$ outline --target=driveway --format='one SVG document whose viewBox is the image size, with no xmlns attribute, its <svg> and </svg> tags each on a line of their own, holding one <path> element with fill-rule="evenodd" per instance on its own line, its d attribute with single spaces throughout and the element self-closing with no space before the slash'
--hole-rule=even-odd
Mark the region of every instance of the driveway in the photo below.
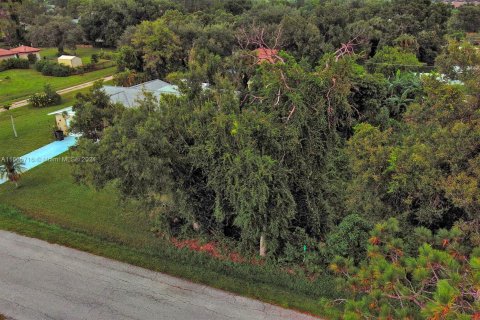
<svg viewBox="0 0 480 320">
<path fill-rule="evenodd" d="M 249 299 L 166 275 L 42 241 L 17 235 L 6 231 L 0 231 L 0 313 L 17 320 L 28 319 L 113 319 L 117 320 L 128 319 L 166 319 L 170 320 L 179 319 L 209 320 L 220 319 L 293 319 L 304 320 L 316 318 L 251 299 Z"/>
<path fill-rule="evenodd" d="M 57 91 L 58 94 L 62 95 L 75 91 L 93 86 L 94 83 L 99 80 L 108 81 L 112 80 L 114 76 L 108 76 L 101 79 L 98 79 L 84 83 L 70 87 L 63 89 Z M 10 110 L 25 106 L 29 104 L 29 99 L 24 99 L 26 100 L 23 100 L 12 103 Z M 5 109 L 1 108 L 0 107 L 0 112 L 6 111 Z"/>
</svg>

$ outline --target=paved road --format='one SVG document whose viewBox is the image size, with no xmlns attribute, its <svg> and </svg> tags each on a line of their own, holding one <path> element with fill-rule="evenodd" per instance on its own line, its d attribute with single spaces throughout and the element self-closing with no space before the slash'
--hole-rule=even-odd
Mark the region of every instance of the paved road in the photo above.
<svg viewBox="0 0 480 320">
<path fill-rule="evenodd" d="M 89 319 L 113 319 L 117 320 L 130 319 L 206 320 L 223 319 L 285 319 L 312 320 L 312 317 L 250 299 L 245 298 L 173 277 L 53 244 L 0 230 L 0 313 L 17 320 L 30 319 Z"/>
<path fill-rule="evenodd" d="M 91 81 L 77 85 L 63 89 L 57 91 L 57 93 L 61 95 L 75 91 L 93 86 L 94 83 L 100 79 L 95 79 L 97 80 Z M 23 100 L 12 103 L 10 110 L 18 108 L 24 106 L 28 105 L 29 103 L 28 99 L 24 99 L 26 100 Z M 113 79 L 113 76 L 108 76 L 101 79 L 104 81 L 109 81 Z M 0 112 L 6 111 L 6 110 L 2 108 L 1 107 Z"/>
</svg>

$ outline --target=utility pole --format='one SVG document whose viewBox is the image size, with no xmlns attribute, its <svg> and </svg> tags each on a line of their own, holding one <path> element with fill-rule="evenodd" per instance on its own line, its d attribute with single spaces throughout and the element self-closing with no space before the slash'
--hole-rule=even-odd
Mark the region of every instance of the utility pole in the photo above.
<svg viewBox="0 0 480 320">
<path fill-rule="evenodd" d="M 13 116 L 11 115 L 10 114 L 12 126 L 14 133 L 15 137 L 18 137 L 14 122 Z"/>
</svg>

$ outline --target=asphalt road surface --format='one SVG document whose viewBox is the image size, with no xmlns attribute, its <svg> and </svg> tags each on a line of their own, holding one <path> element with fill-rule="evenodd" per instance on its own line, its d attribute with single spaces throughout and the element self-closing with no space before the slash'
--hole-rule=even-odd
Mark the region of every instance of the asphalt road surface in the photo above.
<svg viewBox="0 0 480 320">
<path fill-rule="evenodd" d="M 39 240 L 25 237 L 4 231 L 0 231 L 0 313 L 9 318 L 20 320 L 27 319 L 72 319 L 113 319 L 117 320 L 130 319 L 206 320 L 223 319 L 280 319 L 305 320 L 314 318 L 303 314 L 225 292 L 152 271 Z"/>
</svg>

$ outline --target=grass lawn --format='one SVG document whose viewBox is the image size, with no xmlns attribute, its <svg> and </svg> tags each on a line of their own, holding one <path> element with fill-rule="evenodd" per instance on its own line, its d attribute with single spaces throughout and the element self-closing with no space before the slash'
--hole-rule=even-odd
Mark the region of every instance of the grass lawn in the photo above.
<svg viewBox="0 0 480 320">
<path fill-rule="evenodd" d="M 141 246 L 145 245 L 146 240 L 156 240 L 149 231 L 148 218 L 133 210 L 129 211 L 130 206 L 119 202 L 116 191 L 112 188 L 97 192 L 87 187 L 74 184 L 70 169 L 70 165 L 66 163 L 48 162 L 23 174 L 20 188 L 16 189 L 9 182 L 0 186 L 0 203 L 16 206 L 31 217 L 40 220 L 57 224 L 70 229 L 83 231 L 100 238 L 104 238 L 123 243 L 129 243 Z"/>
<path fill-rule="evenodd" d="M 0 72 L 0 105 L 8 103 L 17 100 L 26 99 L 29 95 L 42 91 L 45 84 L 49 84 L 56 90 L 62 89 L 98 79 L 114 74 L 116 70 L 115 66 L 79 75 L 75 75 L 67 77 L 57 77 L 45 76 L 33 69 L 13 69 Z"/>
<path fill-rule="evenodd" d="M 21 156 L 53 141 L 52 127 L 55 123 L 55 116 L 47 116 L 48 113 L 70 106 L 74 103 L 74 96 L 79 92 L 84 92 L 89 89 L 85 89 L 67 94 L 62 97 L 62 104 L 57 106 L 53 106 L 46 108 L 34 108 L 30 106 L 21 107 L 7 111 L 0 112 L 0 157 L 5 156 L 9 156 L 14 157 Z M 13 116 L 18 137 L 15 137 L 12 129 L 10 116 Z"/>
<path fill-rule="evenodd" d="M 21 156 L 53 141 L 52 127 L 55 123 L 55 116 L 47 116 L 48 113 L 65 108 L 74 104 L 76 94 L 82 92 L 88 92 L 90 88 L 79 90 L 63 95 L 61 105 L 37 109 L 30 106 L 30 105 L 6 111 L 0 112 L 0 156 L 12 156 L 14 157 Z M 13 116 L 15 125 L 19 137 L 15 137 L 12 129 L 10 116 Z M 111 84 L 113 81 L 108 81 L 104 84 Z"/>
<path fill-rule="evenodd" d="M 78 48 L 74 50 L 66 49 L 65 50 L 68 54 L 75 55 L 81 58 L 84 65 L 85 64 L 90 63 L 92 54 L 100 54 L 102 51 L 110 53 L 114 51 L 110 49 L 96 48 Z M 41 58 L 45 57 L 50 60 L 55 60 L 59 57 L 57 57 L 58 48 L 42 48 L 40 52 Z"/>
</svg>

